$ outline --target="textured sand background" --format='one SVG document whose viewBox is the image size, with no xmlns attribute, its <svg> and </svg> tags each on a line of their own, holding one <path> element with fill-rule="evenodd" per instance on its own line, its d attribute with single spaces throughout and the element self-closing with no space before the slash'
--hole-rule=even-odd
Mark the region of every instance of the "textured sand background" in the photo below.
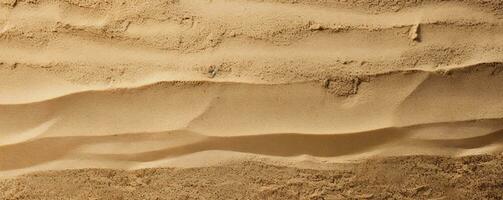
<svg viewBox="0 0 503 200">
<path fill-rule="evenodd" d="M 103 198 L 107 199 L 254 198 L 260 199 L 359 198 L 503 198 L 502 168 L 503 136 L 503 1 L 495 0 L 262 0 L 149 0 L 0 0 L 0 180 L 0 199 Z M 135 177 L 148 182 L 137 185 Z"/>
</svg>

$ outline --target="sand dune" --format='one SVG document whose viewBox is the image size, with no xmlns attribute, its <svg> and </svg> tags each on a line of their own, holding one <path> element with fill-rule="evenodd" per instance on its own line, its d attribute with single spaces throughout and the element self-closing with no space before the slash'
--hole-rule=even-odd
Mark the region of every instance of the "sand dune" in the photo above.
<svg viewBox="0 0 503 200">
<path fill-rule="evenodd" d="M 45 170 L 92 168 L 132 169 L 159 167 L 221 166 L 225 162 L 258 160 L 295 166 L 307 160 L 317 163 L 360 162 L 369 158 L 412 155 L 448 156 L 453 157 L 503 152 L 503 6 L 501 2 L 476 0 L 448 1 L 425 0 L 419 1 L 354 1 L 224 0 L 144 1 L 2 0 L 0 4 L 0 178 Z"/>
<path fill-rule="evenodd" d="M 117 160 L 131 162 L 149 162 L 194 153 L 212 150 L 230 151 L 272 156 L 293 156 L 306 155 L 347 159 L 364 155 L 399 155 L 396 151 L 406 154 L 461 155 L 484 152 L 496 152 L 502 149 L 501 137 L 503 105 L 501 85 L 503 77 L 495 72 L 498 68 L 488 63 L 465 68 L 455 68 L 442 73 L 438 72 L 418 71 L 396 72 L 368 77 L 357 85 L 353 79 L 330 79 L 328 87 L 319 81 L 277 84 L 258 84 L 229 82 L 187 81 L 163 82 L 137 87 L 82 91 L 39 101 L 19 104 L 1 104 L 0 109 L 3 114 L 0 125 L 3 131 L 1 136 L 2 170 L 20 169 L 63 159 Z M 17 161 L 19 157 L 26 157 L 31 155 L 37 158 Z M 68 168 L 83 167 L 82 163 Z"/>
</svg>

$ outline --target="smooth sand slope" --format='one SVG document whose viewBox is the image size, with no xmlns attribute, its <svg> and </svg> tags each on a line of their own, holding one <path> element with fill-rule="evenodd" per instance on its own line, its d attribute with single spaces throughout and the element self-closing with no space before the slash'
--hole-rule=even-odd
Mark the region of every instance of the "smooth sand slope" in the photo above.
<svg viewBox="0 0 503 200">
<path fill-rule="evenodd" d="M 143 1 L 119 0 L 0 0 L 0 177 L 10 177 L 36 171 L 90 168 L 133 169 L 164 167 L 214 167 L 217 171 L 227 163 L 242 162 L 256 168 L 253 160 L 290 167 L 298 167 L 309 161 L 311 170 L 321 170 L 322 163 L 361 162 L 393 156 L 413 156 L 411 160 L 420 155 L 456 157 L 499 153 L 503 151 L 503 3 L 499 1 L 466 0 L 462 1 L 416 0 L 377 1 L 335 0 L 324 1 L 304 0 L 219 0 Z"/>
</svg>

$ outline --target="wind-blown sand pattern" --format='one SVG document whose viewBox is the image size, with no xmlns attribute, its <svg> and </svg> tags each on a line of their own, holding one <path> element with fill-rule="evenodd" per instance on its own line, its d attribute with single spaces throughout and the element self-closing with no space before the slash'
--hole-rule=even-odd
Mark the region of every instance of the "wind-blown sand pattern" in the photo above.
<svg viewBox="0 0 503 200">
<path fill-rule="evenodd" d="M 218 175 L 230 169 L 244 172 L 241 186 L 216 187 L 220 195 L 196 188 L 167 193 L 157 193 L 154 189 L 129 195 L 120 192 L 105 199 L 150 198 L 170 199 L 191 198 L 323 199 L 450 198 L 503 198 L 502 184 L 493 181 L 503 179 L 499 152 L 503 152 L 503 2 L 482 0 L 398 0 L 390 1 L 368 0 L 208 0 L 133 1 L 129 0 L 0 0 L 0 179 L 1 199 L 96 198 L 112 190 L 88 190 L 88 197 L 60 191 L 59 196 L 42 191 L 49 184 L 65 184 L 71 176 L 100 177 L 104 173 L 143 177 L 140 173 L 159 173 L 161 177 L 172 176 L 182 180 L 188 176 L 220 182 L 228 180 Z M 484 165 L 482 169 L 474 169 L 462 187 L 488 180 L 492 185 L 481 183 L 477 193 L 442 180 L 419 189 L 423 182 L 409 182 L 406 194 L 395 188 L 401 186 L 396 178 L 379 180 L 390 195 L 375 194 L 383 187 L 369 187 L 349 191 L 346 185 L 337 185 L 340 191 L 324 192 L 312 188 L 336 186 L 304 179 L 306 185 L 291 187 L 285 182 L 301 173 L 322 176 L 335 173 L 350 174 L 369 172 L 368 177 L 346 180 L 345 184 L 377 184 L 369 180 L 379 175 L 383 168 L 395 168 L 413 180 L 423 173 L 432 180 L 469 176 L 463 172 L 448 177 L 440 174 L 450 170 L 446 165 L 455 165 L 461 168 Z M 276 183 L 249 185 L 250 177 L 258 176 L 257 170 L 279 179 Z M 400 162 L 412 167 L 431 162 L 437 167 L 434 172 L 400 167 Z M 310 192 L 290 193 L 303 188 Z M 99 187 L 85 181 L 86 187 Z M 50 181 L 39 177 L 55 177 Z"/>
</svg>

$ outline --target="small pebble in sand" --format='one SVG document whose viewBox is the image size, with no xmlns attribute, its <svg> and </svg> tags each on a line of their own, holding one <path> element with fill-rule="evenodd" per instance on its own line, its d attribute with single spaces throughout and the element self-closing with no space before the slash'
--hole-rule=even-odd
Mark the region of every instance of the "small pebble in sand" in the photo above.
<svg viewBox="0 0 503 200">
<path fill-rule="evenodd" d="M 323 28 L 320 24 L 314 23 L 316 24 L 313 24 L 309 26 L 309 30 L 315 31 L 318 30 L 323 30 Z"/>
<path fill-rule="evenodd" d="M 218 71 L 218 68 L 212 65 L 212 67 L 211 65 L 208 71 L 209 77 L 210 78 L 214 78 L 216 75 Z"/>
<path fill-rule="evenodd" d="M 330 79 L 325 79 L 323 82 L 323 87 L 328 89 L 330 85 Z"/>
<path fill-rule="evenodd" d="M 3 0 L 5 1 L 0 1 L 0 3 L 1 3 L 8 6 L 12 8 L 16 6 L 17 4 L 17 0 Z"/>
<path fill-rule="evenodd" d="M 420 26 L 419 24 L 415 24 L 414 26 L 413 24 L 409 30 L 409 35 L 408 33 L 409 38 L 413 41 L 418 42 L 420 41 L 419 32 L 419 26 Z"/>
</svg>

